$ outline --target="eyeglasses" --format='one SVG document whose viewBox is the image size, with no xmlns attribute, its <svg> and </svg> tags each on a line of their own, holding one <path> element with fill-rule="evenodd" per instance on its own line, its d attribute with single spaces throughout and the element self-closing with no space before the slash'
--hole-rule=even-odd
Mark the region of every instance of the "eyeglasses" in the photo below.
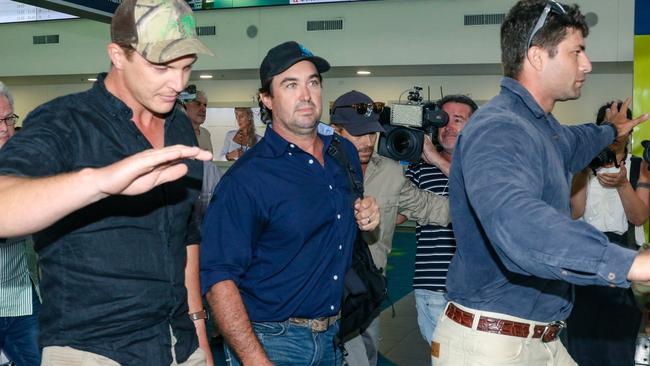
<svg viewBox="0 0 650 366">
<path fill-rule="evenodd" d="M 19 116 L 15 114 L 12 114 L 4 118 L 0 118 L 0 123 L 3 122 L 8 126 L 14 126 L 19 118 Z"/>
<path fill-rule="evenodd" d="M 332 110 L 330 114 L 334 113 L 337 108 L 353 108 L 359 114 L 364 116 L 369 117 L 374 113 L 379 114 L 383 111 L 385 104 L 384 102 L 374 102 L 372 103 L 357 103 L 349 105 L 337 106 Z"/>
<path fill-rule="evenodd" d="M 560 15 L 566 15 L 567 13 L 565 9 L 557 2 L 553 0 L 548 0 L 548 1 L 540 16 L 532 30 L 532 31 L 528 39 L 527 45 L 527 49 L 531 48 L 532 41 L 534 37 L 540 30 L 544 25 L 550 12 L 553 12 Z"/>
</svg>

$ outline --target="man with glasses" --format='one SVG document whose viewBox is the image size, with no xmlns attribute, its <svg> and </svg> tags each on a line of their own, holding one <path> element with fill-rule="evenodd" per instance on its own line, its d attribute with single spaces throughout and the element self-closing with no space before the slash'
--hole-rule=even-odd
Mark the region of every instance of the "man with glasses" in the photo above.
<svg viewBox="0 0 650 366">
<path fill-rule="evenodd" d="M 347 169 L 327 152 L 332 145 L 348 156 L 352 167 L 359 174 L 360 166 L 354 146 L 342 138 L 337 147 L 330 127 L 319 123 L 322 109 L 322 74 L 330 69 L 329 63 L 296 42 L 287 42 L 270 49 L 260 66 L 260 101 L 264 109 L 265 122 L 271 122 L 262 140 L 254 146 L 227 171 L 218 185 L 205 217 L 201 247 L 201 283 L 219 327 L 227 343 L 226 354 L 230 365 L 341 365 L 342 357 L 333 340 L 337 333 L 345 273 L 350 266 L 353 245 L 358 229 L 372 231 L 379 223 L 379 210 L 374 198 L 355 199 Z"/>
<path fill-rule="evenodd" d="M 555 365 L 576 365 L 558 338 L 572 307 L 572 285 L 592 285 L 628 287 L 632 281 L 650 281 L 650 252 L 639 254 L 609 242 L 604 234 L 585 222 L 572 220 L 569 201 L 572 175 L 586 166 L 596 154 L 616 138 L 625 139 L 634 126 L 647 119 L 647 114 L 630 121 L 624 116 L 630 100 L 619 109 L 613 106 L 605 126 L 591 125 L 563 126 L 550 114 L 556 102 L 577 99 L 592 65 L 585 53 L 586 22 L 577 5 L 569 6 L 546 0 L 521 0 L 510 10 L 501 27 L 501 49 L 504 74 L 500 94 L 476 112 L 458 138 L 452 162 L 449 185 L 450 201 L 457 251 L 450 265 L 447 279 L 448 303 L 434 334 L 431 353 L 436 366 L 461 364 L 542 366 Z M 615 319 L 594 319 L 594 321 L 615 321 Z"/>
<path fill-rule="evenodd" d="M 35 263 L 35 254 L 33 250 L 33 243 L 29 235 L 9 238 L 0 238 L 0 348 L 15 365 L 38 366 L 41 362 L 41 356 L 38 341 L 38 317 L 40 305 L 40 299 L 38 295 L 38 278 Z M 14 112 L 14 103 L 13 98 L 8 88 L 0 81 L 0 149 L 14 135 L 14 126 L 18 117 Z"/>
<path fill-rule="evenodd" d="M 397 162 L 388 158 L 374 154 L 374 150 L 378 132 L 384 131 L 379 122 L 379 117 L 384 105 L 373 101 L 369 96 L 357 91 L 350 91 L 336 99 L 331 110 L 330 121 L 336 132 L 353 143 L 357 150 L 362 169 L 365 194 L 376 198 L 381 213 L 382 221 L 373 235 L 367 235 L 366 240 L 376 266 L 385 271 L 388 257 L 392 248 L 392 242 L 398 213 L 423 224 L 433 224 L 445 226 L 449 223 L 448 199 L 416 188 L 404 175 L 402 166 Z M 349 366 L 369 365 L 373 366 L 377 364 L 377 356 L 379 336 L 379 318 L 376 318 L 362 334 L 345 343 L 345 347 L 348 353 L 345 358 Z"/>
<path fill-rule="evenodd" d="M 199 299 L 188 304 L 188 291 L 200 297 L 198 282 L 198 258 L 188 258 L 186 248 L 200 241 L 198 228 L 190 224 L 192 208 L 201 188 L 202 160 L 209 160 L 212 154 L 197 147 L 191 124 L 186 115 L 176 108 L 178 94 L 184 89 L 199 54 L 213 54 L 196 37 L 194 15 L 184 0 L 124 0 L 117 8 L 110 27 L 111 37 L 107 50 L 111 63 L 108 73 L 102 73 L 90 90 L 54 99 L 31 112 L 24 123 L 25 128 L 0 149 L 0 236 L 7 237 L 33 233 L 39 255 L 43 301 L 39 319 L 43 365 L 176 365 L 193 366 L 206 365 L 207 341 L 200 350 L 197 335 L 206 316 Z"/>
<path fill-rule="evenodd" d="M 211 134 L 207 129 L 200 126 L 205 122 L 206 116 L 206 111 L 208 102 L 206 93 L 201 90 L 197 90 L 195 99 L 186 102 L 185 106 L 187 114 L 191 121 L 196 136 L 198 141 L 198 146 L 202 149 L 213 152 L 213 148 L 211 140 Z"/>
</svg>

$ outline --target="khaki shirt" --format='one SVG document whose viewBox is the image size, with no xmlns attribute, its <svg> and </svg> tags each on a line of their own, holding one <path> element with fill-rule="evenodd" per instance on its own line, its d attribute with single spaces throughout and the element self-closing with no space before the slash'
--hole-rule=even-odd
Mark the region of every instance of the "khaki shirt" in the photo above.
<svg viewBox="0 0 650 366">
<path fill-rule="evenodd" d="M 406 178 L 403 173 L 403 168 L 397 161 L 375 154 L 371 158 L 364 175 L 364 187 L 365 195 L 374 197 L 379 205 L 381 217 L 381 222 L 375 231 L 364 237 L 369 245 L 375 264 L 385 270 L 388 256 L 391 251 L 396 218 L 398 213 L 423 225 L 433 224 L 444 226 L 448 225 L 450 220 L 448 198 L 437 195 L 431 192 L 419 189 Z"/>
</svg>

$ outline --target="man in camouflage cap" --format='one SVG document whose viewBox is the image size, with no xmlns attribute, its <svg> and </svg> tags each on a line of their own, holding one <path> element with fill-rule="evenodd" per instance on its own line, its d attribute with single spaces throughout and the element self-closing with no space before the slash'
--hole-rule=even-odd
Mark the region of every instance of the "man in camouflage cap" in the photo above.
<svg viewBox="0 0 650 366">
<path fill-rule="evenodd" d="M 44 365 L 204 365 L 212 359 L 200 348 L 196 333 L 204 335 L 205 323 L 198 285 L 198 228 L 190 223 L 192 205 L 201 188 L 202 160 L 210 160 L 211 154 L 198 148 L 191 124 L 186 115 L 175 108 L 177 94 L 184 89 L 198 54 L 212 54 L 196 37 L 194 16 L 183 0 L 126 0 L 117 9 L 111 27 L 112 42 L 106 47 L 111 63 L 110 72 L 98 75 L 98 80 L 89 91 L 58 98 L 39 107 L 26 118 L 23 131 L 3 147 L 0 158 L 0 238 L 33 233 L 41 263 L 43 304 L 40 321 Z"/>
</svg>

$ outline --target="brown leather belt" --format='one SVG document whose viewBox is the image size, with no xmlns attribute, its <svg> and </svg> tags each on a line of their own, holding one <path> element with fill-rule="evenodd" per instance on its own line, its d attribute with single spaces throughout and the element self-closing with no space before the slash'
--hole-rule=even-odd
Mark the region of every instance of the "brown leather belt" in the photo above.
<svg viewBox="0 0 650 366">
<path fill-rule="evenodd" d="M 490 333 L 526 338 L 528 337 L 531 324 L 520 322 L 499 319 L 482 316 L 478 320 L 477 330 Z M 543 325 L 534 325 L 532 338 L 541 338 L 541 342 L 550 342 L 556 340 L 561 331 L 566 326 L 564 321 L 558 321 Z M 459 308 L 450 302 L 444 314 L 452 320 L 461 325 L 471 328 L 474 320 L 475 315 Z"/>
<path fill-rule="evenodd" d="M 317 333 L 326 331 L 331 325 L 335 324 L 340 317 L 340 313 L 329 317 L 316 318 L 314 319 L 301 318 L 293 317 L 288 319 L 289 322 L 293 324 L 309 328 L 312 330 L 310 331 Z"/>
</svg>

